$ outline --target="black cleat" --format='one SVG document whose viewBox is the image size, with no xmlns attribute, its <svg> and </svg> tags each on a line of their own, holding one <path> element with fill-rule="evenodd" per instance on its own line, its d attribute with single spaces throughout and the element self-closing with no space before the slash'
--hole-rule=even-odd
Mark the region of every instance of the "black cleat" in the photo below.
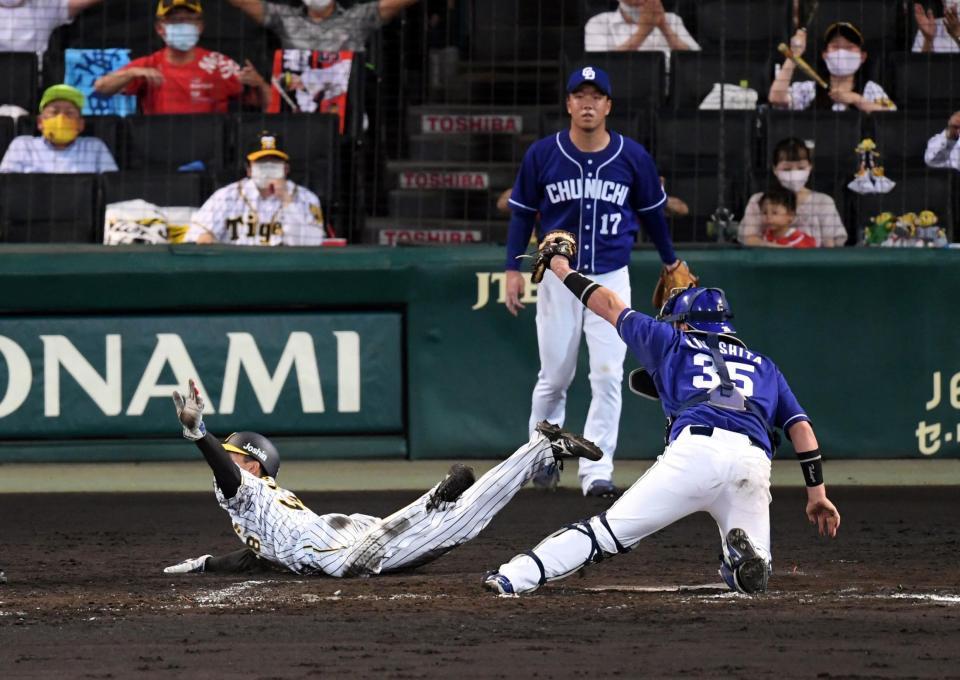
<svg viewBox="0 0 960 680">
<path fill-rule="evenodd" d="M 760 593 L 766 590 L 769 578 L 769 568 L 765 559 L 758 555 L 745 531 L 735 527 L 729 531 L 726 537 L 726 543 L 735 587 L 738 591 L 749 594 Z"/>
<path fill-rule="evenodd" d="M 475 474 L 471 467 L 459 463 L 452 465 L 446 477 L 439 484 L 429 499 L 426 506 L 427 510 L 435 509 L 442 503 L 455 502 L 475 481 Z"/>
<path fill-rule="evenodd" d="M 543 435 L 551 442 L 554 455 L 557 459 L 570 457 L 583 458 L 593 461 L 601 460 L 603 452 L 592 442 L 582 437 L 569 432 L 544 420 L 536 425 L 536 430 Z"/>
<path fill-rule="evenodd" d="M 624 491 L 616 486 L 609 480 L 595 480 L 589 486 L 585 493 L 585 496 L 607 499 L 616 499 L 623 495 Z"/>
</svg>

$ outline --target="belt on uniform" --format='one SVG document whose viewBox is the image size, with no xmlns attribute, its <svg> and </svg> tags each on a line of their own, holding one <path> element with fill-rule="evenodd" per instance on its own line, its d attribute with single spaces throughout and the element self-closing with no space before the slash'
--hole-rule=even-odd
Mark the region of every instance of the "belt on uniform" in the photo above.
<svg viewBox="0 0 960 680">
<path fill-rule="evenodd" d="M 694 425 L 690 425 L 689 430 L 690 434 L 710 437 L 714 434 L 714 426 Z M 768 453 L 768 446 L 764 444 L 759 440 L 752 436 L 746 435 L 752 444 L 757 447 Z"/>
</svg>

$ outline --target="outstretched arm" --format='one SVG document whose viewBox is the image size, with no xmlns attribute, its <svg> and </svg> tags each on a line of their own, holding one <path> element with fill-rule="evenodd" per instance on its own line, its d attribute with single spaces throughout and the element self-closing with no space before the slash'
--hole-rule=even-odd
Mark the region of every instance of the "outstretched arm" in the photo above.
<svg viewBox="0 0 960 680">
<path fill-rule="evenodd" d="M 840 524 L 840 515 L 834 504 L 827 498 L 824 484 L 819 446 L 812 427 L 808 421 L 802 420 L 787 429 L 801 464 L 807 488 L 807 498 L 806 512 L 809 522 L 816 525 L 821 536 L 835 537 Z"/>
<path fill-rule="evenodd" d="M 420 0 L 379 0 L 379 12 L 382 23 L 387 23 L 404 9 L 417 3 Z"/>
<path fill-rule="evenodd" d="M 627 306 L 613 291 L 598 284 L 586 277 L 572 270 L 568 258 L 561 256 L 554 256 L 550 262 L 550 267 L 553 272 L 585 305 L 589 309 L 615 327 L 619 316 Z"/>
<path fill-rule="evenodd" d="M 230 4 L 239 9 L 254 21 L 259 24 L 263 24 L 265 19 L 265 12 L 263 0 L 227 0 Z"/>
<path fill-rule="evenodd" d="M 183 436 L 195 442 L 214 474 L 216 483 L 226 499 L 234 498 L 241 484 L 241 471 L 217 438 L 207 432 L 202 420 L 204 402 L 195 383 L 191 378 L 188 388 L 188 393 L 186 397 L 174 390 L 173 397 L 178 418 L 183 427 Z"/>
<path fill-rule="evenodd" d="M 68 5 L 68 13 L 71 19 L 75 18 L 79 14 L 83 11 L 101 2 L 103 0 L 69 0 Z"/>
</svg>

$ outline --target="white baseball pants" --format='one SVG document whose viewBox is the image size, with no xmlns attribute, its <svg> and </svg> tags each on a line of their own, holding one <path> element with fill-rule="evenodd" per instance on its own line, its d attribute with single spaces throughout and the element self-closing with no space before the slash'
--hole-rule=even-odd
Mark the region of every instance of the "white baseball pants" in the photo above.
<svg viewBox="0 0 960 680">
<path fill-rule="evenodd" d="M 532 551 L 543 565 L 543 574 L 533 558 L 525 554 L 517 556 L 499 568 L 500 573 L 508 578 L 518 593 L 536 590 L 544 577 L 547 581 L 565 577 L 585 566 L 597 548 L 607 555 L 618 554 L 618 548 L 629 549 L 646 537 L 686 516 L 699 511 L 707 511 L 716 522 L 723 542 L 730 529 L 741 528 L 746 532 L 758 554 L 771 562 L 769 513 L 771 464 L 765 452 L 752 444 L 747 436 L 715 428 L 712 436 L 692 435 L 687 427 L 665 450 L 654 465 L 605 513 L 606 525 L 601 514 L 587 521 L 596 541 L 596 547 L 586 531 L 562 530 L 547 538 Z"/>
<path fill-rule="evenodd" d="M 583 436 L 594 442 L 604 453 L 600 461 L 579 460 L 579 480 L 584 493 L 594 480 L 612 480 L 613 458 L 617 443 L 622 400 L 623 364 L 627 348 L 613 326 L 586 308 L 549 269 L 538 287 L 536 322 L 541 366 L 533 393 L 529 430 L 532 434 L 538 421 L 545 420 L 562 426 L 564 422 L 567 391 L 575 375 L 581 338 L 585 333 L 589 356 L 589 378 L 592 396 L 583 431 Z M 589 278 L 614 291 L 629 307 L 631 294 L 628 271 L 625 267 L 605 274 L 593 275 Z"/>
</svg>

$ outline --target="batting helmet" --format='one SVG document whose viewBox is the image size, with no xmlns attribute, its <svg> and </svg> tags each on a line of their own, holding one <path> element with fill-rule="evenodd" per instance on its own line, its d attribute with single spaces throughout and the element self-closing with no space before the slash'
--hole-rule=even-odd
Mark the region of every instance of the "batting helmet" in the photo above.
<svg viewBox="0 0 960 680">
<path fill-rule="evenodd" d="M 246 431 L 241 431 L 229 435 L 222 443 L 223 447 L 228 451 L 253 458 L 259 462 L 265 474 L 273 478 L 277 477 L 280 465 L 280 458 L 279 453 L 273 443 L 266 437 L 258 433 Z"/>
<path fill-rule="evenodd" d="M 734 316 L 722 289 L 714 288 L 691 287 L 674 293 L 664 304 L 657 318 L 662 321 L 673 323 L 685 322 L 694 329 L 699 331 L 732 334 L 737 332 L 729 321 Z"/>
</svg>

